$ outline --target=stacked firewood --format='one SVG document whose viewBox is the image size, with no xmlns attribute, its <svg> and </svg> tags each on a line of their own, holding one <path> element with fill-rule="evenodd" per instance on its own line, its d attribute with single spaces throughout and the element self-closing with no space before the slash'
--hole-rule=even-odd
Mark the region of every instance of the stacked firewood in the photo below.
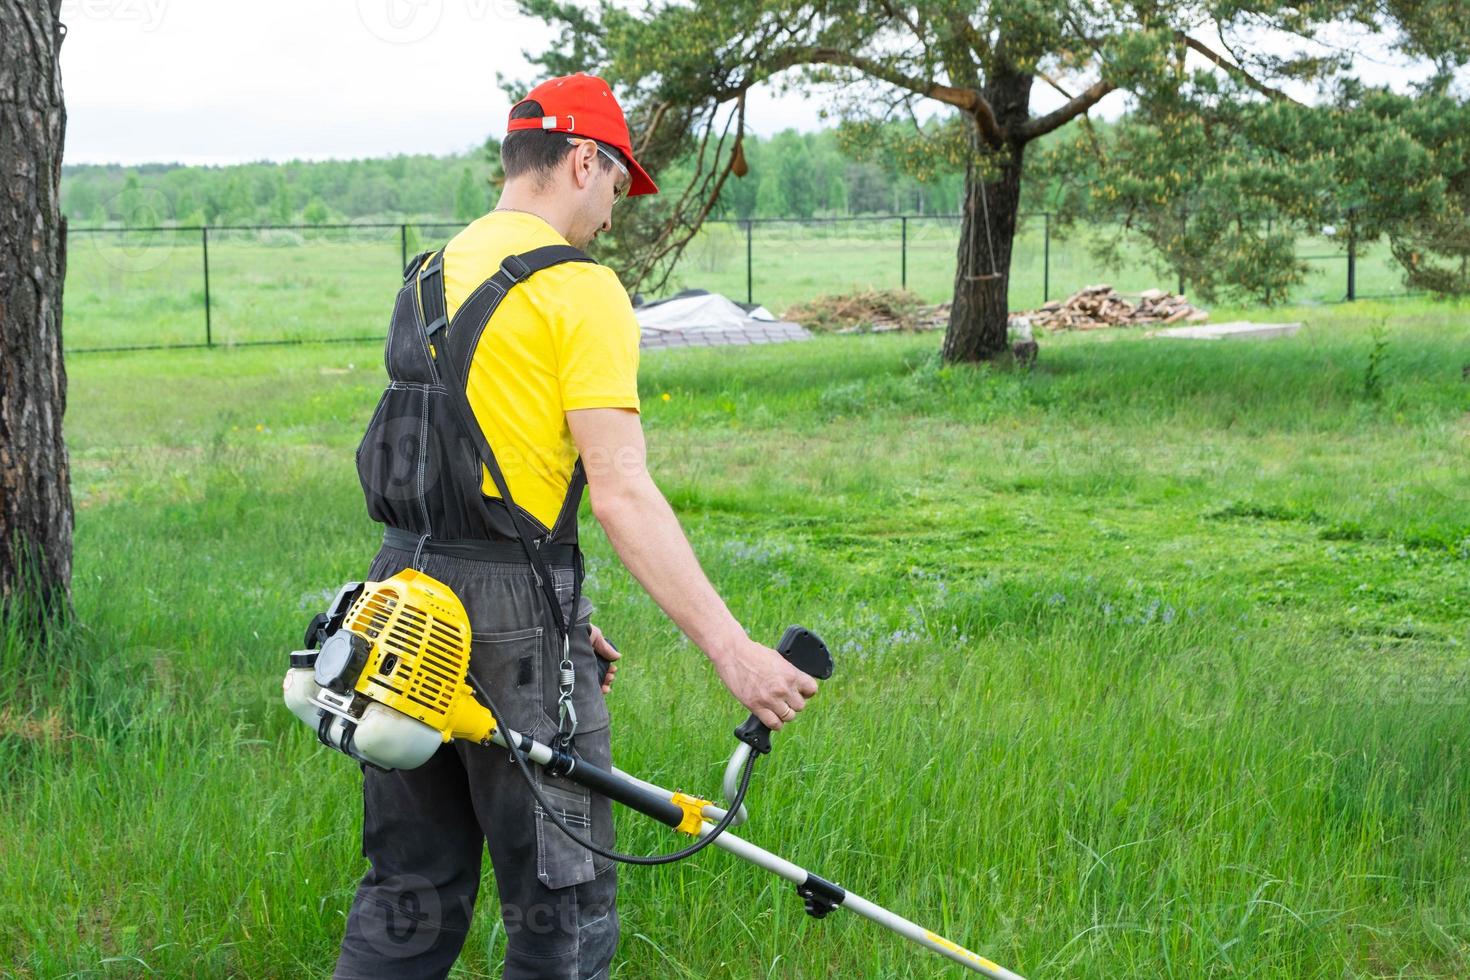
<svg viewBox="0 0 1470 980">
<path fill-rule="evenodd" d="M 1153 288 L 1140 294 L 1135 304 L 1105 283 L 1086 287 L 1062 301 L 1050 301 L 1038 309 L 1012 315 L 1017 319 L 1023 319 L 1033 325 L 1051 330 L 1078 329 L 1082 330 L 1142 324 L 1198 323 L 1208 319 L 1208 312 L 1194 307 L 1181 296 Z"/>
<path fill-rule="evenodd" d="M 939 330 L 946 329 L 949 323 L 951 302 L 942 302 L 937 304 L 926 306 L 916 315 L 915 326 L 917 330 Z"/>
</svg>

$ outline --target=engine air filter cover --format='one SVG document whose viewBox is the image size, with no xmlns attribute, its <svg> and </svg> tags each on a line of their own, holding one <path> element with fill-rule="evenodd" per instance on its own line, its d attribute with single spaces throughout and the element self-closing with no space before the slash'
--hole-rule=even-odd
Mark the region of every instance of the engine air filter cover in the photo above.
<svg viewBox="0 0 1470 980">
<path fill-rule="evenodd" d="M 340 694 L 347 694 L 353 689 L 371 652 L 371 644 L 364 638 L 348 630 L 338 630 L 324 641 L 317 656 L 313 671 L 317 685 Z"/>
</svg>

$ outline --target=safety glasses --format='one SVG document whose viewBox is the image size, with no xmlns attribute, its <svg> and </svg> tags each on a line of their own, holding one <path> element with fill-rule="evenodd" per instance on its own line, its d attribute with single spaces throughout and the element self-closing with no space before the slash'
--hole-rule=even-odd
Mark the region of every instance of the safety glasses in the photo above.
<svg viewBox="0 0 1470 980">
<path fill-rule="evenodd" d="M 585 142 L 591 142 L 600 154 L 607 158 L 621 172 L 623 179 L 614 185 L 614 197 L 613 204 L 615 205 L 627 197 L 631 186 L 631 175 L 627 167 L 611 152 L 596 140 L 567 137 L 567 142 L 571 145 L 575 146 Z"/>
</svg>

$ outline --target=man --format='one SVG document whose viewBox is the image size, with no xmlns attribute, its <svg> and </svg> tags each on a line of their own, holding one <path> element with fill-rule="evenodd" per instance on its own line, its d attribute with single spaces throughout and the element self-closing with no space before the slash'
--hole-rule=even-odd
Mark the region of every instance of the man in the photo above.
<svg viewBox="0 0 1470 980">
<path fill-rule="evenodd" d="M 495 699 L 502 723 L 545 741 L 574 727 L 576 752 L 593 764 L 611 765 L 607 693 L 619 655 L 590 623 L 580 593 L 575 514 L 584 470 L 594 514 L 629 571 L 707 657 L 730 692 L 774 731 L 793 718 L 818 686 L 769 648 L 750 640 L 707 580 L 670 508 L 648 473 L 636 383 L 639 331 L 626 293 L 613 273 L 575 253 L 611 226 L 614 205 L 624 197 L 658 191 L 634 158 L 623 112 L 603 80 L 580 73 L 544 82 L 513 108 L 501 155 L 507 181 L 496 209 L 464 229 L 441 254 L 411 262 L 390 329 L 386 359 L 391 381 L 358 452 L 358 466 L 371 515 L 388 527 L 368 578 L 374 581 L 413 565 L 450 586 L 464 603 L 473 631 L 471 671 Z M 482 854 L 488 844 L 507 934 L 506 978 L 604 978 L 617 943 L 614 866 L 577 845 L 544 817 L 507 752 L 454 743 L 415 771 L 364 771 L 364 854 L 372 863 L 352 903 L 336 977 L 444 977 L 461 949 L 478 889 Z M 605 848 L 613 843 L 611 803 L 536 769 L 543 791 L 569 824 Z M 475 421 L 498 462 L 510 502 L 467 445 L 446 395 L 446 377 L 461 377 Z M 518 537 L 517 519 L 535 535 L 534 550 L 550 567 L 560 616 L 552 609 Z M 549 247 L 559 262 L 520 278 L 514 257 Z M 564 688 L 563 660 L 575 679 Z"/>
</svg>

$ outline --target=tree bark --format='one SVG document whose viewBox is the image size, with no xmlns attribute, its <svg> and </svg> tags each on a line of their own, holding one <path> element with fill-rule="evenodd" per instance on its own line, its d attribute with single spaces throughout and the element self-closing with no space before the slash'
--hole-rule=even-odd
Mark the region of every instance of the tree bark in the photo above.
<svg viewBox="0 0 1470 980">
<path fill-rule="evenodd" d="M 1008 288 L 1013 242 L 1019 208 L 1024 141 L 1009 137 L 999 153 L 988 143 L 977 125 L 971 127 L 971 152 L 965 180 L 965 193 L 950 319 L 943 346 L 943 359 L 948 362 L 990 360 L 1007 354 Z M 1032 75 L 1017 72 L 996 74 L 983 92 L 1004 132 L 1015 133 L 1027 118 Z"/>
<path fill-rule="evenodd" d="M 61 339 L 66 227 L 60 211 L 60 181 L 65 120 L 58 51 L 66 31 L 59 21 L 61 0 L 0 0 L 0 613 L 21 609 L 46 614 L 69 611 L 73 517 L 68 458 L 62 434 L 66 388 Z"/>
</svg>

